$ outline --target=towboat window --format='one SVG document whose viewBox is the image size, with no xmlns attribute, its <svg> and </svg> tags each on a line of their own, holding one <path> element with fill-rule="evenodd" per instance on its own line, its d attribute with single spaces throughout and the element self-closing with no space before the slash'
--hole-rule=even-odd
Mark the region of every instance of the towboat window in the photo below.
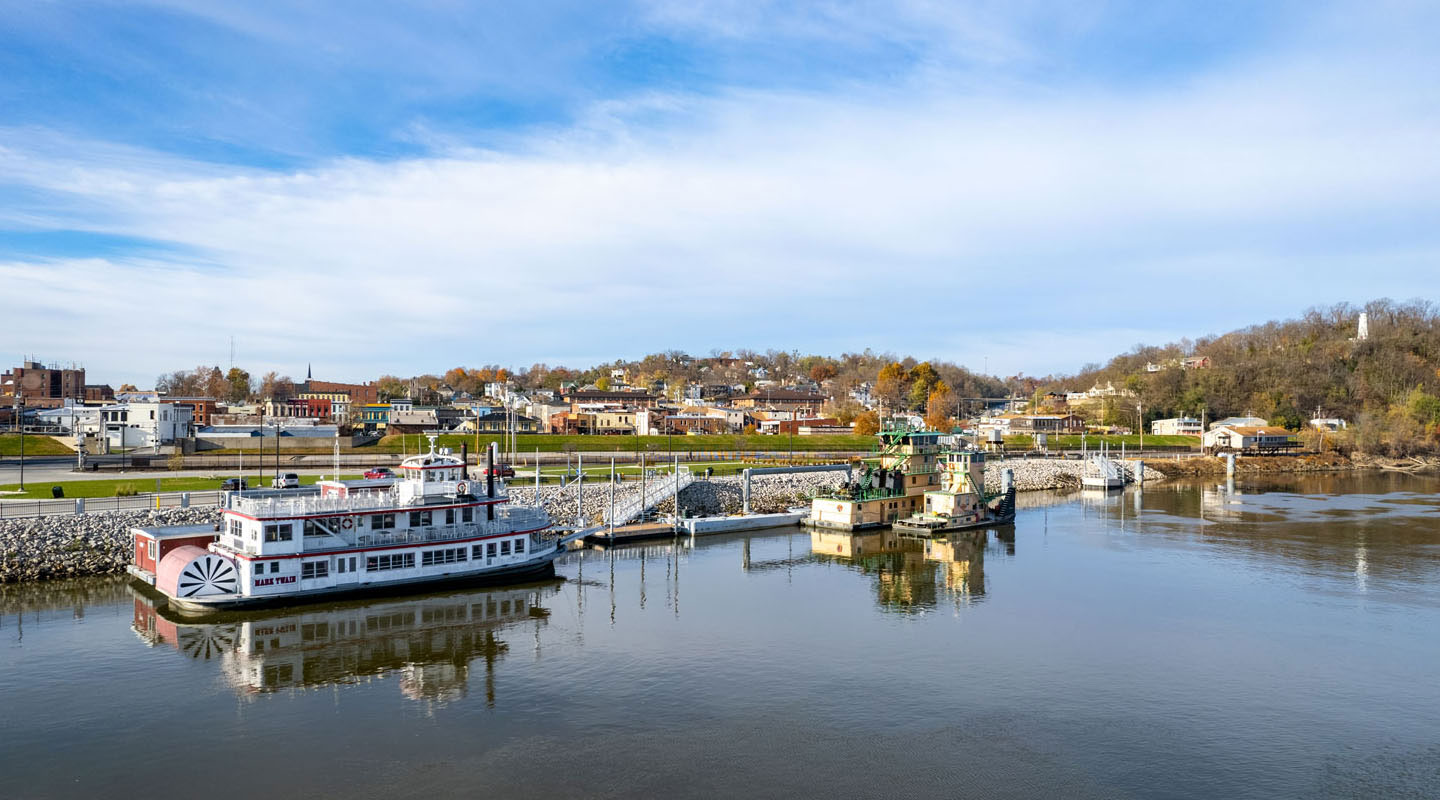
<svg viewBox="0 0 1440 800">
<path fill-rule="evenodd" d="M 511 548 L 511 544 L 510 540 L 504 540 L 500 542 L 500 555 L 505 556 L 510 555 Z"/>
<path fill-rule="evenodd" d="M 292 524 L 268 524 L 264 526 L 265 536 L 265 541 L 269 542 L 284 541 L 291 541 L 292 537 Z"/>
<path fill-rule="evenodd" d="M 310 579 L 328 577 L 329 568 L 328 561 L 311 561 L 302 563 L 302 579 Z"/>
</svg>

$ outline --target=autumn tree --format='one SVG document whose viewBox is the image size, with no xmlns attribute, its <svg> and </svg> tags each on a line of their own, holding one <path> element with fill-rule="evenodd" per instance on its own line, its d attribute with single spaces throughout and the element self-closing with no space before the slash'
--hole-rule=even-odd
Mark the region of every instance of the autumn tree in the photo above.
<svg viewBox="0 0 1440 800">
<path fill-rule="evenodd" d="M 899 362 L 892 362 L 881 368 L 877 375 L 875 387 L 875 394 L 893 408 L 899 408 L 908 388 L 908 376 L 904 367 Z"/>
<path fill-rule="evenodd" d="M 927 397 L 925 422 L 931 430 L 948 430 L 953 413 L 954 405 L 954 396 L 949 386 L 942 381 L 938 381 Z"/>
<path fill-rule="evenodd" d="M 232 367 L 225 376 L 226 387 L 223 396 L 228 403 L 234 404 L 243 403 L 250 397 L 252 390 L 250 374 L 246 371 L 238 367 Z"/>
<path fill-rule="evenodd" d="M 853 433 L 860 436 L 871 436 L 877 434 L 879 430 L 879 418 L 875 411 L 865 411 L 857 416 L 854 422 Z"/>
</svg>

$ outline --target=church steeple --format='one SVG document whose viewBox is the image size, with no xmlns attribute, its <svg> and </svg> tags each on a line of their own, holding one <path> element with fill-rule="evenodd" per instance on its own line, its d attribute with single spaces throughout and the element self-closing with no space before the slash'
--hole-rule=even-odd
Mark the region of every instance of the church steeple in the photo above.
<svg viewBox="0 0 1440 800">
<path fill-rule="evenodd" d="M 307 383 L 313 379 L 312 370 L 311 365 L 307 363 L 307 374 L 306 379 Z"/>
</svg>

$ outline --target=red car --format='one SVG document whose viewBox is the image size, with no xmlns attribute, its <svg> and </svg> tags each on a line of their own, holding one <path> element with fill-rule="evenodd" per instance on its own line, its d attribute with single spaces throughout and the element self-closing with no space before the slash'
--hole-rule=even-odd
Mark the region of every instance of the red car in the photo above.
<svg viewBox="0 0 1440 800">
<path fill-rule="evenodd" d="M 515 476 L 515 472 L 512 466 L 505 464 L 500 464 L 493 467 L 495 476 L 501 478 L 511 478 Z M 481 477 L 484 478 L 488 476 L 490 468 L 481 469 Z"/>
<path fill-rule="evenodd" d="M 366 471 L 363 478 L 370 479 L 391 479 L 395 478 L 395 474 L 390 468 L 384 467 L 378 467 Z"/>
</svg>

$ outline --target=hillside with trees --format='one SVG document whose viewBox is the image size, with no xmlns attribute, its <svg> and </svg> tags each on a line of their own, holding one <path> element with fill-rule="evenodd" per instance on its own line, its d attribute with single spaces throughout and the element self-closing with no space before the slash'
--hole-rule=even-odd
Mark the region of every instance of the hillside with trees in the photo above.
<svg viewBox="0 0 1440 800">
<path fill-rule="evenodd" d="M 1109 411 L 1120 420 L 1134 422 L 1136 404 L 1143 405 L 1145 419 L 1203 415 L 1212 420 L 1227 416 L 1258 416 L 1293 430 L 1303 430 L 1312 417 L 1338 417 L 1351 423 L 1347 435 L 1335 438 L 1339 446 L 1352 446 L 1366 452 L 1399 455 L 1440 449 L 1440 315 L 1429 301 L 1398 303 L 1381 299 L 1361 307 L 1344 304 L 1309 311 L 1297 319 L 1264 323 L 1221 335 L 1156 346 L 1138 346 L 1101 366 L 1093 365 L 1072 376 L 1047 380 L 1037 387 L 1038 392 L 1081 390 L 1108 383 L 1135 393 L 1122 407 Z M 1356 336 L 1360 312 L 1368 314 L 1368 337 Z M 1188 366 L 1184 359 L 1203 359 L 1203 365 Z"/>
</svg>

